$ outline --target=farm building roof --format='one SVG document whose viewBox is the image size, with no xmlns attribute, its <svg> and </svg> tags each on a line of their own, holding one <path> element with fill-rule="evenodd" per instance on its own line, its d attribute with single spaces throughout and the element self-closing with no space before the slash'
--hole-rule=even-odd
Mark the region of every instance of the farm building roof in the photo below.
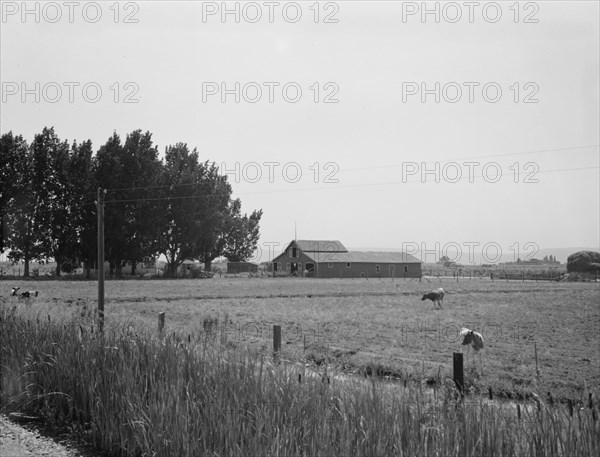
<svg viewBox="0 0 600 457">
<path fill-rule="evenodd" d="M 298 246 L 304 255 L 308 257 L 311 261 L 318 263 L 326 263 L 335 262 L 345 263 L 349 262 L 364 263 L 422 263 L 419 259 L 409 254 L 402 252 L 348 251 L 341 242 L 337 241 L 317 240 L 297 240 L 291 242 L 286 248 L 283 253 L 273 259 L 274 262 L 281 258 L 286 256 L 287 248 L 294 243 Z"/>
<path fill-rule="evenodd" d="M 374 263 L 421 263 L 421 261 L 412 255 L 402 252 L 384 252 L 362 251 L 353 251 L 349 252 L 342 252 L 331 255 L 329 261 L 340 262 Z"/>
<path fill-rule="evenodd" d="M 296 240 L 295 242 L 298 247 L 304 252 L 349 252 L 346 248 L 340 241 L 336 240 Z"/>
<path fill-rule="evenodd" d="M 313 252 L 303 253 L 311 260 L 318 263 L 345 263 L 349 262 L 364 263 L 422 263 L 419 259 L 409 254 L 401 252 L 349 251 L 351 252 L 329 252 L 317 253 Z"/>
</svg>

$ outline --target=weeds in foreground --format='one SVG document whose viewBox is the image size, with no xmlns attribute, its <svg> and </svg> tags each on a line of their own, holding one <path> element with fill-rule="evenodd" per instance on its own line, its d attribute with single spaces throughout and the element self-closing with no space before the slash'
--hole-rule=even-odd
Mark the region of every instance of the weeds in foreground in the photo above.
<svg viewBox="0 0 600 457">
<path fill-rule="evenodd" d="M 454 456 L 489 455 L 516 456 L 587 456 L 600 454 L 600 425 L 595 410 L 586 407 L 573 412 L 557 407 L 525 407 L 517 413 L 513 407 L 458 400 L 451 389 L 441 390 L 436 397 L 424 395 L 418 389 L 408 388 L 392 391 L 374 380 L 365 386 L 364 382 L 329 383 L 295 368 L 275 365 L 267 358 L 222 344 L 222 338 L 181 338 L 174 334 L 161 338 L 147 334 L 135 334 L 125 326 L 107 329 L 104 334 L 93 333 L 75 321 L 57 322 L 44 319 L 25 319 L 3 306 L 0 310 L 1 350 L 1 407 L 5 412 L 17 410 L 41 413 L 51 422 L 68 425 L 108 455 L 122 456 L 273 455 L 349 455 L 433 455 Z M 204 324 L 212 330 L 217 322 L 208 317 Z"/>
</svg>

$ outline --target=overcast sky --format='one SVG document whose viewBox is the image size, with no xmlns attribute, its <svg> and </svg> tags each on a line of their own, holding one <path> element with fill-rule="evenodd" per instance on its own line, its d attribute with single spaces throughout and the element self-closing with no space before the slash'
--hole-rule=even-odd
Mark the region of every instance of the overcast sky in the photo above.
<svg viewBox="0 0 600 457">
<path fill-rule="evenodd" d="M 123 137 L 134 129 L 150 130 L 162 154 L 166 146 L 180 141 L 198 149 L 202 158 L 223 166 L 246 213 L 262 207 L 261 244 L 267 261 L 268 243 L 288 243 L 294 236 L 294 224 L 300 239 L 338 239 L 348 246 L 399 249 L 406 245 L 426 247 L 495 243 L 504 253 L 530 242 L 540 247 L 600 246 L 599 125 L 599 2 L 570 2 L 482 2 L 427 2 L 428 13 L 423 15 L 422 2 L 227 2 L 230 13 L 223 16 L 223 2 L 153 2 L 60 3 L 28 2 L 25 16 L 21 2 L 2 2 L 1 57 L 2 104 L 1 134 L 11 130 L 30 140 L 46 126 L 54 126 L 59 137 L 70 141 L 92 139 L 96 151 L 115 131 Z"/>
</svg>

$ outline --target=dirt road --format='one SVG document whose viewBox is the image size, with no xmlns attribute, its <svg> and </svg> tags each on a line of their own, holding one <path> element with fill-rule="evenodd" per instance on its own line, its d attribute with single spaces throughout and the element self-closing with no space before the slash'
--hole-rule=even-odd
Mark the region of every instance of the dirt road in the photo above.
<svg viewBox="0 0 600 457">
<path fill-rule="evenodd" d="M 27 429 L 10 420 L 4 415 L 0 415 L 0 457 L 83 457 L 82 454 L 73 448 L 57 443 L 50 438 L 41 436 L 38 432 L 31 429 Z"/>
</svg>

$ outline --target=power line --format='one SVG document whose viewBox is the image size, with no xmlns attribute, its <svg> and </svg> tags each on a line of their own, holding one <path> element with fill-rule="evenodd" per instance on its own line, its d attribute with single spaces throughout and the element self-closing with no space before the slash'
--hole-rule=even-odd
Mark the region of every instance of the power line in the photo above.
<svg viewBox="0 0 600 457">
<path fill-rule="evenodd" d="M 419 180 L 408 180 L 404 181 L 393 181 L 373 183 L 347 184 L 346 185 L 335 183 L 335 186 L 325 186 L 309 188 L 291 189 L 285 189 L 243 192 L 235 194 L 240 195 L 282 193 L 325 190 L 347 188 L 368 187 L 403 184 L 410 184 L 423 183 Z M 136 198 L 132 199 L 121 199 L 105 200 L 105 203 L 129 203 L 149 201 L 158 201 L 224 197 L 230 195 L 229 193 L 212 193 L 210 194 L 204 194 L 181 196 L 149 197 Z M 199 185 L 198 183 L 181 183 L 183 184 L 152 186 L 144 186 L 127 188 L 111 189 L 106 191 L 119 191 L 128 190 L 170 188 Z M 538 153 L 542 152 L 566 150 L 594 147 L 598 145 L 593 146 L 584 146 L 546 150 L 533 151 L 485 156 L 487 158 L 491 157 Z M 538 170 L 534 173 L 544 173 L 577 171 L 599 169 L 598 165 L 591 167 L 568 168 L 551 170 Z M 89 202 L 73 205 L 69 205 L 68 208 L 77 208 L 94 204 L 94 202 Z M 41 213 L 53 211 L 65 210 L 67 208 L 53 208 L 46 210 L 38 210 L 37 212 Z M 33 203 L 14 208 L 10 211 L 20 210 L 34 205 Z M 394 167 L 393 165 L 383 167 L 366 167 L 361 169 L 386 168 Z M 465 176 L 455 180 L 453 183 L 473 177 L 469 176 Z M 457 160 L 465 160 L 470 158 L 448 160 L 445 163 Z M 507 173 L 506 176 L 514 176 L 514 173 Z M 345 171 L 353 171 L 350 168 Z M 8 214 L 5 210 L 3 213 Z"/>
<path fill-rule="evenodd" d="M 274 193 L 282 193 L 325 190 L 349 188 L 381 186 L 403 184 L 416 184 L 424 182 L 416 180 L 406 181 L 395 181 L 376 183 L 348 184 L 344 185 L 326 186 L 310 188 L 305 187 L 298 189 L 279 189 L 274 191 L 270 190 L 241 192 L 235 195 L 269 194 Z M 138 202 L 149 201 L 188 199 L 207 197 L 214 197 L 225 196 L 225 194 L 211 194 L 207 195 L 198 195 L 174 197 L 167 197 L 145 198 L 135 199 L 113 200 L 107 201 L 104 203 Z M 535 171 L 539 173 L 564 172 L 600 169 L 600 165 L 593 167 L 585 167 L 562 169 Z M 456 180 L 456 182 L 469 178 L 469 176 Z M 507 173 L 506 176 L 514 176 L 516 173 Z"/>
<path fill-rule="evenodd" d="M 450 159 L 439 162 L 441 163 L 447 163 L 460 160 L 483 159 L 487 158 L 511 156 L 563 151 L 585 149 L 594 148 L 598 148 L 600 145 L 589 145 L 585 146 L 578 146 L 529 151 L 509 153 L 485 155 L 486 156 L 474 156 Z M 190 186 L 198 185 L 198 183 L 179 183 L 179 184 L 144 186 L 118 188 L 108 189 L 107 192 L 111 192 L 131 190 L 168 188 Z M 347 172 L 371 170 L 380 169 L 399 168 L 403 166 L 403 164 L 390 164 L 368 167 L 364 167 L 341 169 L 336 171 L 343 172 Z M 268 176 L 258 180 L 257 182 L 268 178 Z M 433 162 L 425 162 L 429 164 Z M 301 170 L 304 172 L 307 170 Z"/>
<path fill-rule="evenodd" d="M 594 148 L 598 148 L 600 145 L 588 145 L 586 146 L 575 146 L 569 147 L 527 151 L 510 153 L 496 154 L 481 156 L 473 156 L 449 159 L 437 163 L 447 163 L 462 160 L 480 159 L 498 157 L 533 154 L 574 150 Z M 176 184 L 161 185 L 139 186 L 116 188 L 107 189 L 107 192 L 128 191 L 147 189 L 145 190 L 172 188 L 201 185 L 201 183 L 174 183 Z M 337 171 L 344 172 L 348 172 L 370 170 L 378 169 L 399 168 L 404 164 L 390 164 L 381 166 L 363 167 L 342 169 Z M 83 196 L 95 196 L 97 192 L 91 192 L 87 194 L 83 194 Z M 132 199 L 130 200 L 120 200 L 123 201 L 140 201 L 140 199 Z M 556 170 L 559 171 L 573 171 L 577 169 Z M 178 198 L 195 198 L 193 197 L 177 197 Z M 114 202 L 118 200 L 110 200 L 110 202 Z M 378 183 L 372 185 L 382 185 Z M 386 184 L 395 184 L 393 182 Z M 306 189 L 309 190 L 316 190 L 314 189 Z M 267 178 L 260 178 L 262 180 Z M 216 162 L 211 163 L 216 164 Z M 170 197 L 172 199 L 176 198 Z"/>
<path fill-rule="evenodd" d="M 600 145 L 590 145 L 586 146 L 575 146 L 571 147 L 547 149 L 543 150 L 538 150 L 519 152 L 487 155 L 483 156 L 473 156 L 444 160 L 440 163 L 447 163 L 461 160 L 482 159 L 498 157 L 544 153 L 549 152 L 556 152 L 581 149 L 598 148 Z M 391 164 L 384 166 L 363 167 L 341 170 L 339 171 L 359 171 L 371 169 L 396 168 L 402 167 L 404 164 Z M 430 161 L 425 163 L 431 163 Z"/>
</svg>

